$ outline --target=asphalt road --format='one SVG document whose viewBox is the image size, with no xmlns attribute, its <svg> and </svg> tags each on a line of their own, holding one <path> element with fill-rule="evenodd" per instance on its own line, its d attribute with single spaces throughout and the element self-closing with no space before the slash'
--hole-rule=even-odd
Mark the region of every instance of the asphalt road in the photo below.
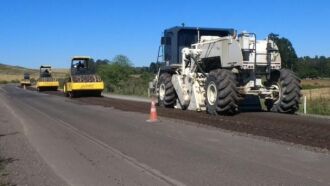
<svg viewBox="0 0 330 186">
<path fill-rule="evenodd" d="M 315 152 L 297 146 L 277 143 L 256 138 L 223 131 L 212 127 L 198 127 L 198 125 L 190 125 L 182 124 L 180 120 L 162 118 L 160 123 L 151 123 L 145 122 L 149 115 L 132 112 L 127 112 L 99 106 L 82 104 L 77 100 L 20 89 L 12 85 L 0 86 L 0 104 L 5 107 L 10 117 L 21 125 L 21 132 L 53 173 L 61 179 L 58 185 L 65 183 L 69 185 L 185 185 L 330 185 L 330 154 Z"/>
</svg>

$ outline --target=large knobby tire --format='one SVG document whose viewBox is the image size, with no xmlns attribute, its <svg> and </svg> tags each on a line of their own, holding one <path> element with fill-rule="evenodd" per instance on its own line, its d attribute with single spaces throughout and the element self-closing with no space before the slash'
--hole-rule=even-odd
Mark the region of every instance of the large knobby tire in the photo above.
<svg viewBox="0 0 330 186">
<path fill-rule="evenodd" d="M 73 91 L 69 91 L 71 92 L 68 92 L 69 96 L 69 98 L 71 98 L 72 99 L 77 97 L 77 93 Z"/>
<path fill-rule="evenodd" d="M 96 91 L 94 95 L 96 96 L 94 97 L 102 97 L 102 91 Z"/>
<path fill-rule="evenodd" d="M 177 96 L 173 85 L 171 80 L 172 78 L 171 74 L 165 73 L 164 73 L 159 77 L 158 88 L 159 92 L 158 93 L 158 102 L 159 106 L 162 106 L 168 108 L 173 108 L 176 104 Z"/>
<path fill-rule="evenodd" d="M 205 86 L 206 94 L 206 110 L 209 114 L 216 115 L 231 115 L 235 114 L 238 110 L 239 94 L 237 88 L 237 82 L 235 76 L 231 71 L 223 69 L 218 69 L 210 72 L 207 78 Z"/>
<path fill-rule="evenodd" d="M 275 100 L 270 110 L 273 112 L 284 113 L 292 114 L 299 110 L 299 105 L 302 94 L 301 93 L 301 89 L 300 80 L 291 70 L 285 69 L 281 69 L 280 72 L 280 76 L 277 82 L 279 89 L 280 94 L 278 100 Z"/>
</svg>

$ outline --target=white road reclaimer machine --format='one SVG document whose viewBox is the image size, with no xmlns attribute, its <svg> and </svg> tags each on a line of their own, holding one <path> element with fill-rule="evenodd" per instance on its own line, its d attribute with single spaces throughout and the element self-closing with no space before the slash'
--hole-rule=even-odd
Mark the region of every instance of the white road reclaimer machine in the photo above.
<svg viewBox="0 0 330 186">
<path fill-rule="evenodd" d="M 247 95 L 255 95 L 265 100 L 264 103 L 269 111 L 284 113 L 294 113 L 298 110 L 301 95 L 300 90 L 301 90 L 300 81 L 296 75 L 290 70 L 281 68 L 281 58 L 278 48 L 273 40 L 276 35 L 270 34 L 265 40 L 257 40 L 256 34 L 245 32 L 239 34 L 233 29 L 220 29 L 185 27 L 174 27 L 164 31 L 164 37 L 162 37 L 157 62 L 161 58 L 165 65 L 160 68 L 158 73 L 153 81 L 149 84 L 150 91 L 154 93 L 158 98 L 159 105 L 170 108 L 176 108 L 200 111 L 206 110 L 209 114 L 231 115 L 239 112 L 239 103 Z"/>
</svg>

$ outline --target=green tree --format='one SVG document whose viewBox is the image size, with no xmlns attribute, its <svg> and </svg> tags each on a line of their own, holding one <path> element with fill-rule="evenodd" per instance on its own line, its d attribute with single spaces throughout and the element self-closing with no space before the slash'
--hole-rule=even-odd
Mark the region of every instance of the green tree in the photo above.
<svg viewBox="0 0 330 186">
<path fill-rule="evenodd" d="M 330 77 L 330 60 L 329 56 L 328 58 L 324 56 L 316 56 L 312 58 L 308 56 L 306 56 L 298 59 L 297 72 L 300 78 L 317 78 L 321 77 L 322 78 L 326 77 Z"/>
<path fill-rule="evenodd" d="M 154 63 L 156 62 L 151 62 L 149 66 L 149 72 L 154 73 L 154 74 L 158 72 L 159 68 L 165 65 L 164 63 L 158 62 Z"/>
<path fill-rule="evenodd" d="M 111 62 L 112 64 L 116 64 L 123 67 L 127 67 L 131 68 L 133 66 L 132 63 L 128 57 L 124 55 L 119 55 L 115 56 Z"/>
<path fill-rule="evenodd" d="M 96 71 L 96 64 L 94 60 L 95 59 L 90 59 L 87 63 L 89 64 L 87 64 L 90 71 L 90 72 L 95 73 Z"/>
<path fill-rule="evenodd" d="M 118 91 L 124 88 L 125 84 L 128 80 L 130 76 L 133 73 L 132 64 L 128 57 L 127 57 L 123 55 L 118 55 L 111 61 L 104 63 L 107 60 L 103 60 L 103 62 L 99 61 L 97 62 L 102 63 L 97 67 L 97 71 L 104 81 L 109 92 L 110 91 Z"/>
<path fill-rule="evenodd" d="M 102 59 L 97 59 L 99 60 L 95 60 L 97 61 L 95 62 L 97 66 L 99 65 L 103 65 L 111 63 L 110 62 L 110 60 L 106 59 L 100 60 Z"/>
<path fill-rule="evenodd" d="M 295 71 L 296 71 L 296 67 L 298 60 L 298 58 L 295 50 L 290 40 L 286 38 L 283 37 L 279 38 L 280 37 L 274 37 L 274 41 L 276 44 L 278 46 L 282 61 L 282 67 L 291 69 Z"/>
<path fill-rule="evenodd" d="M 156 63 L 152 62 L 151 64 L 150 62 L 149 70 L 150 72 L 155 73 L 158 71 Z"/>
</svg>

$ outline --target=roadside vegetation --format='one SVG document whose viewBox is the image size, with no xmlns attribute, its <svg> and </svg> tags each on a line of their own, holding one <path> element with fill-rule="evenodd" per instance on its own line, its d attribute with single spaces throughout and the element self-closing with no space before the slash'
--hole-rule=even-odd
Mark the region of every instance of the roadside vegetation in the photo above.
<svg viewBox="0 0 330 186">
<path fill-rule="evenodd" d="M 325 78 L 327 79 L 303 79 L 302 82 L 302 89 L 306 90 L 311 89 L 328 88 L 330 88 L 330 78 Z"/>
<path fill-rule="evenodd" d="M 13 83 L 17 83 L 20 81 L 16 80 L 9 80 L 11 81 L 4 80 L 0 80 L 0 84 L 4 84 Z"/>
<path fill-rule="evenodd" d="M 302 92 L 303 96 L 306 96 L 307 109 L 307 113 L 309 114 L 313 114 L 324 115 L 330 116 L 330 87 L 326 87 L 328 88 L 307 89 L 303 89 Z M 300 112 L 303 112 L 303 99 L 300 108 Z M 327 83 L 330 83 L 330 80 L 328 80 L 329 82 Z"/>
<path fill-rule="evenodd" d="M 131 95 L 144 96 L 148 96 L 147 90 L 148 88 L 148 82 L 152 80 L 154 76 L 148 67 L 134 67 L 132 63 L 129 58 L 123 55 L 118 55 L 111 60 L 106 59 L 102 60 L 97 60 L 93 63 L 95 71 L 101 76 L 105 83 L 106 88 L 105 92 L 111 92 L 117 94 Z"/>
<path fill-rule="evenodd" d="M 330 98 L 320 97 L 316 97 L 318 98 L 313 98 L 311 99 L 307 98 L 307 114 L 314 114 L 319 115 L 330 116 Z M 300 107 L 300 112 L 303 112 L 303 104 L 301 104 Z"/>
</svg>

